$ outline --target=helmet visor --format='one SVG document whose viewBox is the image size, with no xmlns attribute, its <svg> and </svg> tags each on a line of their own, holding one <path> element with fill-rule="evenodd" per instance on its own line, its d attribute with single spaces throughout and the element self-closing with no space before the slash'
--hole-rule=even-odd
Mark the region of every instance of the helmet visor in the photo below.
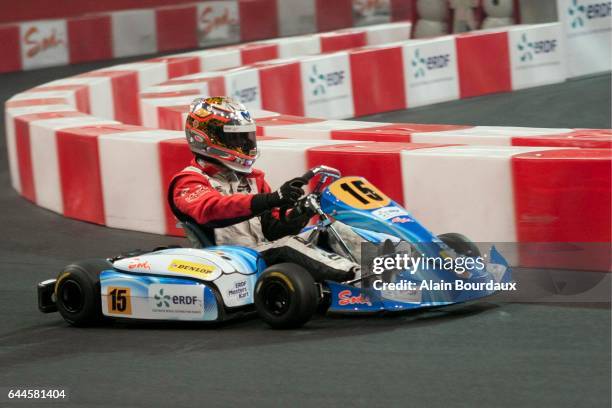
<svg viewBox="0 0 612 408">
<path fill-rule="evenodd" d="M 220 146 L 237 152 L 244 155 L 251 156 L 255 156 L 257 152 L 256 132 L 256 128 L 254 124 L 250 124 L 248 125 L 240 125 L 236 126 L 228 125 L 224 126 L 222 134 L 216 136 L 216 144 Z"/>
</svg>

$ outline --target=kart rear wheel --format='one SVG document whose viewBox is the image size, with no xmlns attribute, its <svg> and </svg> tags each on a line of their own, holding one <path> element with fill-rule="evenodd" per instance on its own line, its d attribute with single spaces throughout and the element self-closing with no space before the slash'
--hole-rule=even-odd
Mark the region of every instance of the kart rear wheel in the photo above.
<svg viewBox="0 0 612 408">
<path fill-rule="evenodd" d="M 60 273 L 57 279 L 55 289 L 56 306 L 62 317 L 70 324 L 74 326 L 84 326 L 96 324 L 102 321 L 102 313 L 99 276 L 100 272 L 113 268 L 112 264 L 105 260 L 99 259 L 94 260 L 81 261 L 69 265 Z"/>
<path fill-rule="evenodd" d="M 274 329 L 288 329 L 301 327 L 313 316 L 317 309 L 319 297 L 319 291 L 310 273 L 300 266 L 292 263 L 281 263 L 267 268 L 258 279 L 255 286 L 254 300 L 257 311 L 260 317 Z"/>
<path fill-rule="evenodd" d="M 478 247 L 469 239 L 465 236 L 461 234 L 457 233 L 448 233 L 437 236 L 442 241 L 452 249 L 459 255 L 470 257 L 481 257 L 481 253 Z"/>
</svg>

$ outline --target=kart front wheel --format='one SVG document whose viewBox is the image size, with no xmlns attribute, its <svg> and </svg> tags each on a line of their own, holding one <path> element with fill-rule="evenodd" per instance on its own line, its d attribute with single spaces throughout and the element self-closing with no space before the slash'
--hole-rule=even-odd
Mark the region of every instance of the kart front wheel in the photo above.
<svg viewBox="0 0 612 408">
<path fill-rule="evenodd" d="M 319 297 L 319 291 L 311 274 L 299 265 L 288 263 L 281 263 L 267 268 L 258 279 L 255 286 L 254 301 L 259 316 L 274 329 L 288 329 L 301 327 L 313 316 L 317 309 Z"/>
<path fill-rule="evenodd" d="M 470 257 L 481 257 L 481 253 L 478 247 L 469 239 L 465 236 L 461 234 L 457 233 L 446 233 L 438 236 L 439 239 L 452 249 L 459 255 Z"/>
<path fill-rule="evenodd" d="M 101 321 L 102 315 L 99 275 L 103 270 L 112 269 L 112 264 L 105 260 L 97 259 L 95 260 L 82 261 L 68 265 L 58 276 L 55 287 L 56 306 L 62 317 L 70 324 L 74 326 L 83 326 L 92 325 Z"/>
</svg>

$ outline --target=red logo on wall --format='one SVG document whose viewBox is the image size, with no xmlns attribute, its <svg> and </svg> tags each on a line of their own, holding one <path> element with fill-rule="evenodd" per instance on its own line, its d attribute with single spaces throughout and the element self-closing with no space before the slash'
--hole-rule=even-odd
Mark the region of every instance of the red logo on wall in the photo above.
<svg viewBox="0 0 612 408">
<path fill-rule="evenodd" d="M 24 36 L 25 44 L 29 47 L 26 52 L 27 57 L 32 58 L 45 50 L 61 46 L 65 44 L 64 40 L 58 37 L 56 29 L 52 29 L 50 34 L 45 37 L 40 35 L 38 27 L 34 26 L 27 30 Z"/>
<path fill-rule="evenodd" d="M 383 7 L 387 6 L 387 2 L 383 0 L 361 0 L 354 3 L 354 8 L 356 12 L 362 14 L 366 14 L 373 11 Z"/>
<path fill-rule="evenodd" d="M 232 25 L 237 23 L 236 19 L 231 18 L 229 9 L 226 7 L 221 15 L 213 16 L 214 10 L 212 6 L 206 6 L 203 10 L 199 17 L 201 23 L 203 23 L 203 34 L 207 35 L 214 30 L 220 27 L 225 26 Z"/>
</svg>

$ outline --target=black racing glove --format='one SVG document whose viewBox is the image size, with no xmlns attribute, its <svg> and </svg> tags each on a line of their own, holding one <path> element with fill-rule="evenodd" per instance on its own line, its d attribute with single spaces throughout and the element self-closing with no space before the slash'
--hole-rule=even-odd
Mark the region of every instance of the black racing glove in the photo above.
<svg viewBox="0 0 612 408">
<path fill-rule="evenodd" d="M 266 193 L 256 194 L 251 201 L 251 209 L 254 215 L 259 214 L 263 212 L 277 207 L 290 206 L 294 205 L 304 194 L 303 186 L 307 184 L 306 180 L 300 177 L 298 177 L 284 183 L 279 189 L 279 190 L 272 193 Z"/>
</svg>

